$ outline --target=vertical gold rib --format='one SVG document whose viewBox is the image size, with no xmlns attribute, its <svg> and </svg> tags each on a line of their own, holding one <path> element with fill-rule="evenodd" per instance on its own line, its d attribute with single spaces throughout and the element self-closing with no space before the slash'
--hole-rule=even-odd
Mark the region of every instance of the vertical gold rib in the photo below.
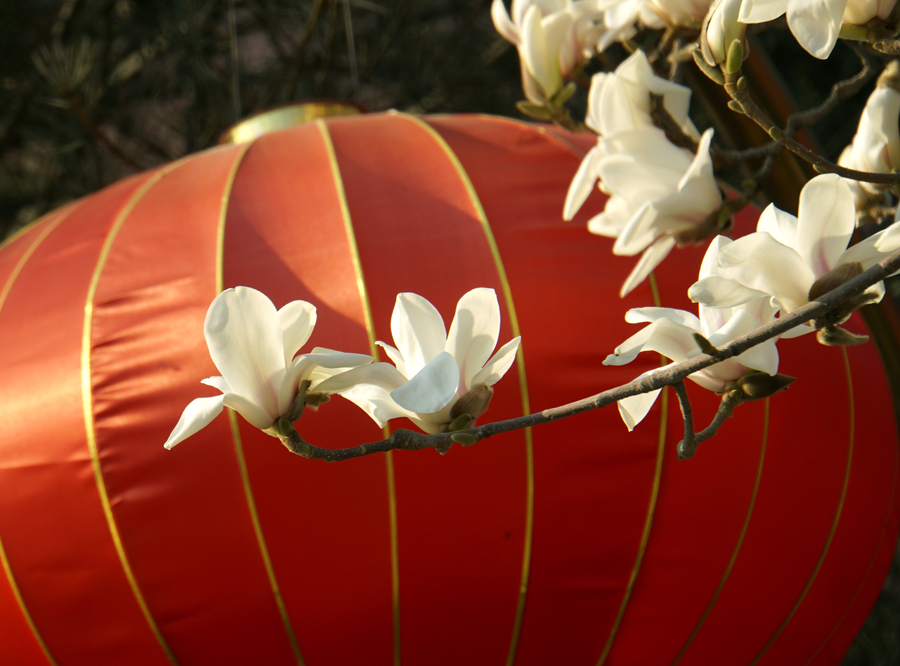
<svg viewBox="0 0 900 666">
<path fill-rule="evenodd" d="M 734 550 L 719 584 L 710 601 L 690 636 L 672 664 L 674 666 L 679 662 L 699 632 L 709 615 L 728 579 L 740 551 L 750 523 L 757 497 L 764 465 L 769 424 L 770 404 L 768 397 L 765 401 L 764 411 L 763 434 L 762 442 L 756 477 L 749 505 L 741 531 Z"/>
<path fill-rule="evenodd" d="M 0 539 L 0 562 L 10 585 L 13 594 L 27 624 L 45 657 L 52 666 L 57 666 L 25 603 L 11 567 L 2 539 Z M 29 259 L 37 248 L 49 234 L 61 222 L 72 212 L 73 206 L 61 211 L 56 211 L 57 217 L 49 223 L 28 248 L 17 263 L 0 293 L 0 310 L 1 312 L 13 284 Z"/>
<path fill-rule="evenodd" d="M 370 354 L 378 360 L 380 356 L 376 341 L 376 337 L 370 299 L 365 280 L 360 256 L 341 174 L 333 144 L 326 123 L 319 119 L 315 121 L 324 143 L 342 215 L 363 310 L 364 320 L 370 348 Z M 388 492 L 392 593 L 393 631 L 393 663 L 397 666 L 401 663 L 400 607 L 399 600 L 399 557 L 397 507 L 395 487 L 395 478 L 392 452 L 388 451 L 385 455 Z M 386 425 L 383 430 L 385 439 L 390 436 L 390 428 Z"/>
<path fill-rule="evenodd" d="M 664 388 L 661 395 L 660 420 L 656 462 L 648 509 L 636 559 L 629 577 L 620 607 L 606 642 L 596 665 L 603 666 L 611 650 L 615 637 L 622 621 L 641 567 L 642 561 L 646 550 L 653 521 L 660 483 L 665 446 L 668 415 L 668 389 Z M 661 307 L 661 301 L 654 273 L 652 271 L 648 276 L 652 299 L 654 306 Z M 666 365 L 666 359 L 660 357 L 660 365 Z"/>
<path fill-rule="evenodd" d="M 100 500 L 113 543 L 125 575 L 141 611 L 160 646 L 172 664 L 177 665 L 177 661 L 150 612 L 131 567 L 112 511 L 102 472 L 96 438 L 94 420 L 91 375 L 91 338 L 94 300 L 101 275 L 110 251 L 117 235 L 127 217 L 141 198 L 166 174 L 182 162 L 178 161 L 158 170 L 130 197 L 113 222 L 102 247 L 90 283 L 86 300 L 82 340 L 81 370 L 83 407 L 87 443 L 90 454 L 94 476 Z"/>
<path fill-rule="evenodd" d="M 436 130 L 416 116 L 398 113 L 424 130 L 442 150 L 449 159 L 466 191 L 483 231 L 497 271 L 509 317 L 511 329 L 514 337 L 521 335 L 511 289 L 497 244 L 485 212 L 475 189 L 465 169 L 452 149 Z M 524 430 L 526 465 L 526 518 L 522 565 L 517 606 L 510 646 L 507 658 L 507 666 L 513 666 L 520 638 L 528 587 L 533 537 L 534 495 L 534 466 L 532 429 L 529 427 Z M 523 414 L 531 414 L 524 356 L 523 345 L 520 344 L 517 355 L 517 365 Z"/>
<path fill-rule="evenodd" d="M 749 666 L 752 666 L 757 663 L 774 643 L 796 613 L 814 582 L 828 552 L 839 523 L 849 483 L 854 446 L 855 426 L 855 415 L 854 396 L 851 371 L 848 354 L 845 347 L 841 347 L 848 387 L 849 427 L 849 436 L 847 460 L 841 493 L 830 531 L 814 569 L 806 585 L 788 615 L 765 646 Z"/>
<path fill-rule="evenodd" d="M 255 502 L 239 429 L 239 425 L 234 411 L 229 409 L 228 414 L 238 467 L 254 533 L 277 609 L 296 662 L 300 666 L 305 666 L 305 662 L 292 626 L 268 550 Z M 228 205 L 235 178 L 241 163 L 246 153 L 256 140 L 254 139 L 242 145 L 228 174 L 221 201 L 217 232 L 216 259 L 216 294 L 224 290 L 224 253 L 225 231 Z"/>
</svg>

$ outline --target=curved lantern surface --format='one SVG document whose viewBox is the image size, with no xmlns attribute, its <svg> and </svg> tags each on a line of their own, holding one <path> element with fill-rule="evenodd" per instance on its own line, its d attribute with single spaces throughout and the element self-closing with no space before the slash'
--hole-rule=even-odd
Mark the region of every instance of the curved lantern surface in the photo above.
<svg viewBox="0 0 900 666">
<path fill-rule="evenodd" d="M 198 381 L 215 373 L 201 332 L 206 309 L 219 289 L 241 284 L 261 289 L 279 306 L 299 298 L 316 304 L 319 319 L 310 344 L 367 353 L 375 339 L 390 340 L 390 317 L 396 293 L 413 290 L 431 300 L 449 322 L 459 296 L 477 286 L 497 289 L 503 315 L 501 342 L 522 333 L 522 357 L 500 383 L 487 418 L 497 420 L 565 403 L 629 381 L 660 361 L 651 353 L 624 367 L 601 367 L 604 357 L 637 329 L 623 320 L 626 309 L 655 303 L 648 282 L 621 301 L 617 293 L 635 258 L 613 257 L 609 240 L 589 235 L 583 222 L 604 204 L 596 193 L 575 224 L 559 219 L 566 189 L 590 140 L 497 118 L 383 115 L 321 121 L 262 136 L 250 144 L 217 148 L 123 181 L 47 216 L 0 250 L 0 407 L 5 430 L 0 453 L 0 663 L 9 664 L 656 664 L 837 664 L 875 600 L 897 541 L 897 440 L 885 375 L 873 343 L 845 350 L 818 346 L 812 336 L 781 342 L 782 371 L 800 379 L 772 401 L 746 404 L 690 462 L 675 461 L 683 426 L 675 405 L 662 399 L 630 435 L 614 409 L 600 410 L 528 431 L 510 432 L 472 447 L 372 456 L 332 465 L 291 456 L 274 439 L 226 414 L 170 452 L 161 447 L 188 401 L 211 392 Z M 298 425 L 311 443 L 339 448 L 382 438 L 382 432 L 358 409 L 338 397 Z M 685 294 L 704 250 L 674 252 L 656 273 L 660 305 L 692 309 Z M 712 418 L 718 398 L 690 384 L 698 424 Z"/>
</svg>

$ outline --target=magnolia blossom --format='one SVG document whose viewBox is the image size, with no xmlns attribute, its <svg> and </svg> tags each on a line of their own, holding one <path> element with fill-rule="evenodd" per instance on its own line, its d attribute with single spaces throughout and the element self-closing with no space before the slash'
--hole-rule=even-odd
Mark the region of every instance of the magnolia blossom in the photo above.
<svg viewBox="0 0 900 666">
<path fill-rule="evenodd" d="M 649 323 L 646 327 L 624 342 L 604 361 L 604 365 L 622 365 L 632 362 L 642 350 L 657 352 L 677 363 L 685 361 L 701 353 L 693 334 L 700 333 L 714 346 L 720 347 L 772 320 L 775 313 L 764 294 L 754 300 L 731 309 L 714 309 L 699 305 L 699 317 L 681 310 L 657 307 L 630 309 L 625 318 L 628 323 Z M 750 369 L 773 375 L 777 372 L 779 358 L 774 340 L 769 340 L 738 355 L 692 374 L 687 377 L 706 389 L 722 394 L 731 382 L 740 378 Z M 626 398 L 617 402 L 620 415 L 630 431 L 646 416 L 659 394 L 659 389 L 651 392 Z M 700 279 L 716 276 L 718 269 L 716 259 L 722 249 L 732 241 L 719 235 L 711 244 L 701 265 Z M 639 378 L 649 376 L 669 366 L 643 373 Z"/>
<path fill-rule="evenodd" d="M 613 73 L 598 73 L 593 76 L 589 93 L 586 125 L 602 136 L 608 136 L 621 131 L 653 128 L 654 124 L 650 114 L 651 104 L 651 94 L 663 97 L 664 107 L 684 132 L 696 140 L 699 134 L 688 116 L 691 93 L 691 89 L 655 75 L 645 53 L 638 50 L 619 65 Z"/>
<path fill-rule="evenodd" d="M 743 0 L 715 0 L 712 5 L 705 20 L 700 42 L 702 53 L 705 60 L 711 66 L 724 63 L 729 49 L 734 40 L 742 41 L 744 57 L 748 54 L 745 38 L 745 24 L 738 21 Z"/>
<path fill-rule="evenodd" d="M 887 19 L 897 0 L 743 0 L 739 18 L 742 23 L 758 23 L 771 21 L 786 13 L 789 28 L 797 40 L 806 51 L 820 59 L 828 58 L 839 36 L 842 23 L 857 25 L 864 25 L 873 19 Z"/>
<path fill-rule="evenodd" d="M 595 234 L 616 238 L 613 250 L 616 255 L 632 256 L 642 252 L 641 258 L 621 288 L 622 297 L 633 289 L 669 254 L 676 244 L 694 241 L 705 233 L 709 220 L 721 208 L 722 196 L 714 178 L 709 149 L 712 133 L 711 129 L 703 133 L 696 156 L 674 146 L 657 130 L 637 130 L 622 132 L 600 140 L 599 156 L 592 166 L 596 175 L 586 176 L 601 178 L 604 190 L 611 194 L 603 213 L 588 221 L 588 230 Z M 584 186 L 585 174 L 579 171 L 569 193 Z"/>
<path fill-rule="evenodd" d="M 222 395 L 196 399 L 188 405 L 165 444 L 168 450 L 209 424 L 226 406 L 235 410 L 256 428 L 269 430 L 278 418 L 289 415 L 297 396 L 300 383 L 307 380 L 313 390 L 321 381 L 355 367 L 370 363 L 372 356 L 336 352 L 316 347 L 311 353 L 293 357 L 310 337 L 316 322 L 316 308 L 305 301 L 293 301 L 278 310 L 264 294 L 247 286 L 224 290 L 212 302 L 206 316 L 204 332 L 212 360 L 222 375 L 203 379 L 203 383 L 219 390 Z"/>
<path fill-rule="evenodd" d="M 480 288 L 469 292 L 460 299 L 448 334 L 441 316 L 431 303 L 417 294 L 403 292 L 397 296 L 391 322 L 391 331 L 396 347 L 378 341 L 395 365 L 380 363 L 356 369 L 320 384 L 317 390 L 338 392 L 362 408 L 382 427 L 391 418 L 408 417 L 424 431 L 432 434 L 444 430 L 459 416 L 469 414 L 471 418 L 467 426 L 487 409 L 494 384 L 501 379 L 515 360 L 520 338 L 516 337 L 491 356 L 499 338 L 500 310 L 494 289 Z"/>
<path fill-rule="evenodd" d="M 842 153 L 838 161 L 838 165 L 860 171 L 878 173 L 891 173 L 900 169 L 900 130 L 897 125 L 900 120 L 900 91 L 888 86 L 878 86 L 868 100 L 859 122 L 857 131 L 851 144 Z M 870 199 L 880 197 L 885 187 L 849 179 L 845 180 L 853 193 L 856 204 L 859 209 L 866 207 Z"/>
<path fill-rule="evenodd" d="M 773 305 L 784 312 L 790 312 L 808 303 L 813 285 L 827 276 L 834 278 L 838 287 L 842 276 L 857 273 L 870 267 L 900 247 L 900 225 L 896 224 L 847 249 L 855 227 L 855 211 L 852 194 L 843 179 L 833 174 L 819 175 L 807 183 L 801 192 L 798 218 L 769 205 L 760 217 L 756 232 L 743 237 L 722 248 L 718 255 L 719 275 L 722 279 L 702 279 L 688 290 L 691 299 L 710 307 L 729 308 L 754 300 L 762 293 L 770 297 Z M 874 300 L 880 300 L 884 293 L 883 283 L 878 283 L 867 290 Z"/>
<path fill-rule="evenodd" d="M 512 20 L 501 0 L 494 0 L 491 9 L 492 20 L 498 32 L 519 49 L 524 91 L 528 99 L 535 104 L 546 107 L 562 90 L 564 78 L 578 66 L 588 61 L 604 29 L 596 22 L 603 17 L 602 7 L 618 0 L 512 0 Z"/>
</svg>

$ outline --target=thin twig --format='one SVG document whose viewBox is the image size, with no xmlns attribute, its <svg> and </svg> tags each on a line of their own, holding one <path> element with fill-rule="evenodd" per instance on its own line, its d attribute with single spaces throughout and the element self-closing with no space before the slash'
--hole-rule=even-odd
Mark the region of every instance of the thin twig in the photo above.
<svg viewBox="0 0 900 666">
<path fill-rule="evenodd" d="M 343 449 L 326 449 L 307 443 L 296 433 L 280 437 L 289 449 L 304 457 L 334 462 L 390 450 L 418 450 L 426 448 L 444 450 L 464 437 L 467 444 L 477 442 L 501 433 L 547 423 L 609 405 L 623 399 L 681 383 L 691 374 L 738 355 L 763 342 L 775 338 L 804 323 L 820 317 L 853 298 L 872 285 L 900 270 L 900 249 L 856 277 L 808 304 L 721 347 L 716 358 L 702 354 L 626 384 L 569 404 L 520 417 L 492 423 L 451 433 L 423 434 L 400 428 L 386 439 Z"/>
<path fill-rule="evenodd" d="M 690 458 L 696 448 L 692 409 L 684 382 L 677 382 L 673 387 L 677 396 L 683 419 L 685 432 L 683 441 L 678 444 L 679 459 L 681 457 L 683 449 L 690 451 Z"/>
<path fill-rule="evenodd" d="M 699 444 L 713 437 L 728 418 L 732 416 L 735 409 L 744 400 L 740 390 L 731 390 L 723 396 L 716 414 L 712 422 L 706 429 L 687 438 L 677 445 L 678 460 L 690 459 L 696 453 L 696 449 Z"/>
<path fill-rule="evenodd" d="M 866 182 L 889 185 L 900 183 L 900 174 L 882 174 L 859 171 L 842 167 L 827 160 L 797 141 L 782 130 L 766 115 L 753 99 L 746 85 L 738 82 L 743 78 L 738 74 L 728 76 L 724 87 L 727 93 L 743 112 L 769 134 L 771 138 L 807 161 L 820 173 L 834 173 L 845 178 Z"/>
<path fill-rule="evenodd" d="M 792 135 L 795 131 L 814 124 L 823 118 L 835 108 L 841 102 L 855 95 L 876 73 L 872 57 L 860 48 L 853 48 L 862 63 L 862 69 L 852 77 L 834 84 L 828 97 L 818 106 L 805 111 L 791 115 L 787 122 L 786 133 Z"/>
</svg>

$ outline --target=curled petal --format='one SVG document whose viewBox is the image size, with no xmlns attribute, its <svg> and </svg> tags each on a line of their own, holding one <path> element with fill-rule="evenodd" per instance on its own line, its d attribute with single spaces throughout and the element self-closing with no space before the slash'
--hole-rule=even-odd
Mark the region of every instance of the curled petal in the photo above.
<svg viewBox="0 0 900 666">
<path fill-rule="evenodd" d="M 164 445 L 166 449 L 170 449 L 185 439 L 196 433 L 210 423 L 214 418 L 220 414 L 223 408 L 224 395 L 211 397 L 199 398 L 192 401 L 185 409 L 178 422 Z"/>
<path fill-rule="evenodd" d="M 763 292 L 749 288 L 738 282 L 716 275 L 712 275 L 697 282 L 688 289 L 688 296 L 693 302 L 702 304 L 708 308 L 732 308 L 765 296 Z"/>
<path fill-rule="evenodd" d="M 564 205 L 563 219 L 568 221 L 572 219 L 593 190 L 597 179 L 596 162 L 602 155 L 601 149 L 595 145 L 587 154 L 582 161 L 573 179 L 568 191 Z"/>
<path fill-rule="evenodd" d="M 516 45 L 522 43 L 518 29 L 510 18 L 508 13 L 502 0 L 494 0 L 491 6 L 491 17 L 496 30 L 508 41 Z"/>
<path fill-rule="evenodd" d="M 470 390 L 472 386 L 480 384 L 491 386 L 501 379 L 509 369 L 515 360 L 521 338 L 516 337 L 502 347 L 497 352 L 479 372 L 475 374 L 471 381 L 471 385 L 465 387 Z"/>
<path fill-rule="evenodd" d="M 459 368 L 456 360 L 450 353 L 442 352 L 431 361 L 407 382 L 393 391 L 390 396 L 399 405 L 405 409 L 423 414 L 438 412 L 450 403 L 456 394 L 460 379 Z"/>
<path fill-rule="evenodd" d="M 621 288 L 620 295 L 622 298 L 641 283 L 663 260 L 675 246 L 676 242 L 673 236 L 664 236 L 647 248 Z"/>
<path fill-rule="evenodd" d="M 684 361 L 688 358 L 691 351 L 697 348 L 697 344 L 693 337 L 696 330 L 682 325 L 676 321 L 663 317 L 650 324 L 617 347 L 614 353 L 610 355 L 603 361 L 603 365 L 623 365 L 632 361 L 641 351 L 655 351 L 667 357 L 676 362 Z"/>
<path fill-rule="evenodd" d="M 224 393 L 229 393 L 233 392 L 231 388 L 225 380 L 224 377 L 214 376 L 201 380 L 201 383 L 215 388 Z"/>
<path fill-rule="evenodd" d="M 411 418 L 416 416 L 400 406 L 390 397 L 390 393 L 408 381 L 395 367 L 387 363 L 373 363 L 375 364 L 358 367 L 332 377 L 318 385 L 317 390 L 329 393 L 338 393 L 361 408 L 382 428 L 390 419 L 404 417 Z"/>
<path fill-rule="evenodd" d="M 278 315 L 282 331 L 284 350 L 284 360 L 285 366 L 289 365 L 293 357 L 308 340 L 312 333 L 316 322 L 316 308 L 310 303 L 298 300 L 287 304 L 278 311 Z"/>
<path fill-rule="evenodd" d="M 648 323 L 656 321 L 660 319 L 668 319 L 680 325 L 694 330 L 700 332 L 700 322 L 698 318 L 692 314 L 685 311 L 671 308 L 659 307 L 646 307 L 642 308 L 633 308 L 626 313 L 625 317 L 626 323 Z"/>
</svg>

